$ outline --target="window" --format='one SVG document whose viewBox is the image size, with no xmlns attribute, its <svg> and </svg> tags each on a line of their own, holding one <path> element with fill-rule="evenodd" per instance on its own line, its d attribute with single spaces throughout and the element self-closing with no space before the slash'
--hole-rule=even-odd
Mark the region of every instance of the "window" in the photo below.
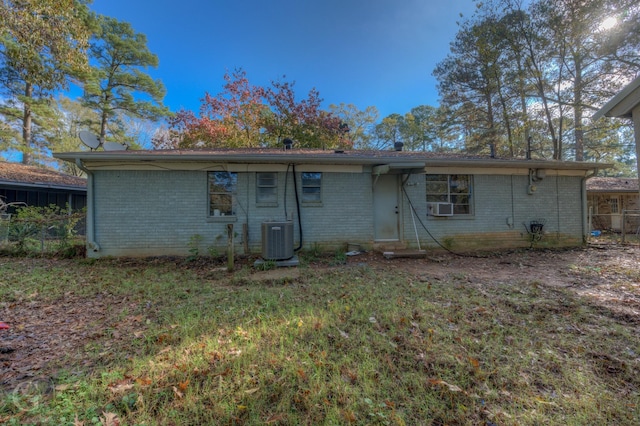
<svg viewBox="0 0 640 426">
<path fill-rule="evenodd" d="M 441 174 L 437 175 L 426 175 L 426 199 L 427 203 L 449 203 L 453 204 L 453 215 L 468 215 L 472 214 L 472 179 L 471 175 L 450 175 Z"/>
<path fill-rule="evenodd" d="M 321 202 L 321 191 L 322 173 L 318 172 L 302 172 L 302 201 L 309 203 L 317 203 Z"/>
<path fill-rule="evenodd" d="M 209 203 L 209 216 L 230 216 L 235 215 L 235 200 L 237 184 L 237 173 L 224 172 L 208 172 Z"/>
<path fill-rule="evenodd" d="M 611 212 L 613 214 L 618 214 L 619 212 L 619 207 L 618 198 L 611 198 L 609 201 Z"/>
<path fill-rule="evenodd" d="M 262 172 L 256 174 L 256 186 L 257 190 L 256 195 L 256 203 L 262 203 L 277 204 L 277 173 L 274 172 L 270 173 L 266 173 Z"/>
</svg>

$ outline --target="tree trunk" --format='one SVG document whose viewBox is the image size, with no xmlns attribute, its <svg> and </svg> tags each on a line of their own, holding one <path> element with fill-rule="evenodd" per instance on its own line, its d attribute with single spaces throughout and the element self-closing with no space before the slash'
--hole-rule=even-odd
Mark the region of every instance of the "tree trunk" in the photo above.
<svg viewBox="0 0 640 426">
<path fill-rule="evenodd" d="M 529 126 L 528 112 L 525 85 L 523 76 L 524 72 L 519 65 L 519 79 L 518 83 L 520 95 L 521 113 L 522 120 L 522 124 L 524 131 L 524 138 L 525 144 L 528 140 L 530 135 Z M 514 156 L 514 154 L 511 155 Z"/>
<path fill-rule="evenodd" d="M 632 116 L 634 127 L 636 158 L 636 167 L 639 177 L 640 175 L 640 105 L 635 107 L 632 111 Z M 639 189 L 639 198 L 640 196 L 640 187 Z"/>
<path fill-rule="evenodd" d="M 110 97 L 108 93 L 105 94 L 104 106 L 102 109 L 100 127 L 99 142 L 103 147 L 106 137 L 106 129 L 109 116 L 107 111 L 109 107 L 110 101 Z"/>
<path fill-rule="evenodd" d="M 542 76 L 543 74 L 535 59 L 533 46 L 529 45 L 530 59 L 531 63 L 530 66 L 534 76 L 535 76 L 535 86 L 541 101 L 542 101 L 544 114 L 546 119 L 548 129 L 553 145 L 553 159 L 558 159 L 558 141 L 553 123 L 552 115 L 545 90 L 545 85 Z M 528 127 L 527 132 L 528 134 Z"/>
<path fill-rule="evenodd" d="M 496 134 L 494 113 L 492 100 L 491 93 L 487 92 L 485 93 L 485 97 L 487 104 L 487 120 L 489 139 L 490 143 L 493 143 L 496 149 L 498 149 Z M 483 148 L 479 146 L 475 148 L 480 149 Z"/>
<path fill-rule="evenodd" d="M 575 144 L 575 161 L 584 161 L 584 132 L 582 124 L 583 113 L 582 106 L 582 76 L 581 59 L 577 53 L 574 57 L 575 71 L 576 72 L 574 86 L 574 124 L 575 128 L 574 132 Z"/>
<path fill-rule="evenodd" d="M 23 126 L 22 133 L 24 149 L 22 159 L 22 164 L 31 164 L 32 160 L 31 146 L 32 144 L 32 110 L 29 101 L 33 95 L 33 87 L 31 83 L 27 82 L 25 86 L 25 96 L 26 100 L 23 109 Z"/>
<path fill-rule="evenodd" d="M 101 145 L 103 145 L 105 141 L 106 136 L 106 132 L 107 118 L 106 113 L 103 113 L 101 118 L 100 131 L 99 140 Z"/>
<path fill-rule="evenodd" d="M 510 156 L 512 159 L 514 156 L 514 149 L 513 138 L 507 103 L 502 91 L 502 85 L 499 83 L 497 89 L 499 96 L 502 110 L 503 114 L 503 118 L 507 134 L 507 138 Z M 497 74 L 496 76 L 496 81 L 500 82 Z M 496 143 L 497 141 L 492 142 Z"/>
<path fill-rule="evenodd" d="M 559 159 L 559 143 L 553 124 L 552 113 L 551 113 L 546 94 L 544 92 L 543 83 L 541 79 L 538 79 L 537 83 L 537 87 L 543 104 L 544 113 L 546 118 L 547 124 L 551 138 L 553 142 L 553 159 Z"/>
</svg>

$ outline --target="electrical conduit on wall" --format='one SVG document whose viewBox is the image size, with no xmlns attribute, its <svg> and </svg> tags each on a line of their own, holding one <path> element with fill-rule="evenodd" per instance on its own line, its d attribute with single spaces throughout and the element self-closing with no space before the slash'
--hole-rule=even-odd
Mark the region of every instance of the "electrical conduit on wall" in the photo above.
<svg viewBox="0 0 640 426">
<path fill-rule="evenodd" d="M 87 248 L 95 252 L 100 251 L 100 246 L 95 241 L 95 205 L 94 176 L 92 172 L 87 169 L 78 157 L 75 162 L 78 168 L 87 174 L 87 207 L 86 230 L 86 234 Z"/>
</svg>

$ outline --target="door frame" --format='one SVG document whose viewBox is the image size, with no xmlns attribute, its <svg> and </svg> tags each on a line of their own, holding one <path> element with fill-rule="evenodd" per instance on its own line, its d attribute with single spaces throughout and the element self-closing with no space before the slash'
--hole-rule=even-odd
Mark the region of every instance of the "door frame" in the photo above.
<svg viewBox="0 0 640 426">
<path fill-rule="evenodd" d="M 373 208 L 373 225 L 374 241 L 379 242 L 396 242 L 400 241 L 401 217 L 401 209 L 399 185 L 399 175 L 395 174 L 382 174 L 380 175 L 372 176 Z M 391 220 L 390 217 L 395 217 L 395 220 Z"/>
<path fill-rule="evenodd" d="M 611 223 L 611 227 L 613 230 L 620 231 L 622 228 L 622 208 L 623 210 L 622 202 L 623 204 L 622 196 L 616 194 L 611 196 L 610 195 L 609 203 Z M 615 203 L 612 201 L 615 200 Z"/>
</svg>

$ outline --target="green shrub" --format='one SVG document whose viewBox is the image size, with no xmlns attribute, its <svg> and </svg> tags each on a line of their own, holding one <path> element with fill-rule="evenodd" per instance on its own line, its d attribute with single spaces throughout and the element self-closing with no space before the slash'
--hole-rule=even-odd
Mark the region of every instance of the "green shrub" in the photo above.
<svg viewBox="0 0 640 426">
<path fill-rule="evenodd" d="M 47 251 L 67 257 L 73 253 L 84 252 L 77 247 L 80 245 L 77 236 L 77 225 L 85 216 L 85 212 L 81 211 L 70 213 L 69 209 L 54 205 L 50 205 L 45 207 L 25 206 L 18 207 L 8 226 L 8 241 L 15 243 L 15 248 L 18 253 L 25 254 L 36 252 L 43 253 Z M 48 240 L 50 242 L 48 251 L 45 244 Z"/>
</svg>

